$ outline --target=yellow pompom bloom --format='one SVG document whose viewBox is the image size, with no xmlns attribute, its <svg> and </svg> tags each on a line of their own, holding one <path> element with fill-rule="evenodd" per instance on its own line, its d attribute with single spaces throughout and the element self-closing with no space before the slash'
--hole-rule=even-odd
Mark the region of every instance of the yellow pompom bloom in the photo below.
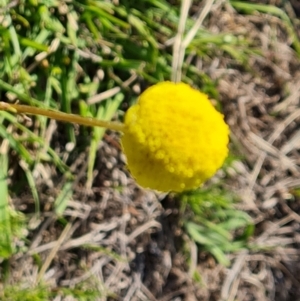
<svg viewBox="0 0 300 301">
<path fill-rule="evenodd" d="M 200 92 L 183 83 L 163 82 L 150 87 L 142 93 L 137 103 L 128 110 L 125 117 L 125 127 L 122 139 L 122 146 L 127 159 L 128 168 L 140 186 L 160 191 L 173 191 L 177 192 L 198 187 L 206 180 L 214 175 L 217 170 L 221 167 L 228 154 L 229 128 L 223 119 L 223 115 L 216 110 L 209 100 L 207 95 Z"/>
</svg>

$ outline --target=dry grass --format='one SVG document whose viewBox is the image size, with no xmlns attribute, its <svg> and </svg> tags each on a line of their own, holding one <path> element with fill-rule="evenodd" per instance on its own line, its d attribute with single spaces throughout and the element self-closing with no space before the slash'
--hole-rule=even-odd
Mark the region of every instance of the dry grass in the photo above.
<svg viewBox="0 0 300 301">
<path fill-rule="evenodd" d="M 296 300 L 300 297 L 299 258 L 299 240 L 300 200 L 296 190 L 300 187 L 299 174 L 300 170 L 299 143 L 300 114 L 299 107 L 299 59 L 290 47 L 288 36 L 282 23 L 275 17 L 263 17 L 259 14 L 252 16 L 237 16 L 234 11 L 229 9 L 215 16 L 211 23 L 220 30 L 226 28 L 238 34 L 242 31 L 248 31 L 248 38 L 252 40 L 262 52 L 262 56 L 253 57 L 248 61 L 251 73 L 231 65 L 230 60 L 219 59 L 210 75 L 220 79 L 219 88 L 227 120 L 232 130 L 232 141 L 244 159 L 239 162 L 234 171 L 235 187 L 242 199 L 241 208 L 251 213 L 256 225 L 256 234 L 253 242 L 256 247 L 252 252 L 246 251 L 233 257 L 233 264 L 230 269 L 221 271 L 224 278 L 219 283 L 222 288 L 218 299 L 225 300 Z"/>
<path fill-rule="evenodd" d="M 236 36 L 245 35 L 263 54 L 250 57 L 247 68 L 225 56 L 216 57 L 212 63 L 199 59 L 188 58 L 194 65 L 205 70 L 210 77 L 217 80 L 221 103 L 228 123 L 232 131 L 232 148 L 241 157 L 228 172 L 225 184 L 242 198 L 238 206 L 250 213 L 257 228 L 252 243 L 253 248 L 230 256 L 232 264 L 229 268 L 218 265 L 212 257 L 202 252 L 198 256 L 196 270 L 201 276 L 201 281 L 194 282 L 189 272 L 187 253 L 182 250 L 183 240 L 188 241 L 182 232 L 178 217 L 178 209 L 172 196 L 161 195 L 138 188 L 124 167 L 124 160 L 116 134 L 107 133 L 99 149 L 92 188 L 86 190 L 87 153 L 84 151 L 78 155 L 71 168 L 77 174 L 74 186 L 74 193 L 62 218 L 57 220 L 51 210 L 53 201 L 63 185 L 65 180 L 58 177 L 53 169 L 42 166 L 37 184 L 41 200 L 42 211 L 40 220 L 32 219 L 32 228 L 37 229 L 30 232 L 29 237 L 31 244 L 27 252 L 21 256 L 17 255 L 11 259 L 11 271 L 15 282 L 27 279 L 30 286 L 45 281 L 55 290 L 57 286 L 72 287 L 85 282 L 103 293 L 97 300 L 126 300 L 177 301 L 182 300 L 225 301 L 244 300 L 277 301 L 296 300 L 300 299 L 300 199 L 299 195 L 300 179 L 300 102 L 299 98 L 300 82 L 300 61 L 290 46 L 291 42 L 284 26 L 278 18 L 257 14 L 249 16 L 238 15 L 230 5 L 217 3 L 212 6 L 210 17 L 204 25 L 214 32 L 229 32 Z M 31 197 L 25 191 L 21 198 L 12 200 L 16 208 L 25 211 L 32 207 Z M 50 143 L 60 143 L 59 126 L 54 121 L 47 130 Z M 70 155 L 67 149 L 63 152 L 61 147 L 56 148 L 65 159 Z M 75 300 L 70 297 L 63 298 L 58 295 L 55 300 Z M 190 246 L 193 255 L 193 242 Z"/>
</svg>

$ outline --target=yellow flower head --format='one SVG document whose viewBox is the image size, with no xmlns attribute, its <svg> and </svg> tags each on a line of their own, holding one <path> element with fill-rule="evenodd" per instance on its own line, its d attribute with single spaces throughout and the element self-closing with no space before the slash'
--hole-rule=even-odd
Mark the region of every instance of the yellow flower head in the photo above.
<svg viewBox="0 0 300 301">
<path fill-rule="evenodd" d="M 177 192 L 198 187 L 221 167 L 228 154 L 229 129 L 223 119 L 223 115 L 216 111 L 206 95 L 183 83 L 162 82 L 151 87 L 142 93 L 137 103 L 128 110 L 125 117 L 125 128 L 122 140 L 123 150 L 127 157 L 128 168 L 137 181 L 141 186 L 161 191 L 173 191 Z"/>
</svg>

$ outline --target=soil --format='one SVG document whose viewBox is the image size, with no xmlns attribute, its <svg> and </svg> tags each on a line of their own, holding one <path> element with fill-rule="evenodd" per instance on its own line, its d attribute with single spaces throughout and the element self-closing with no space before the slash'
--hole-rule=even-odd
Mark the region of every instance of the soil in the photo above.
<svg viewBox="0 0 300 301">
<path fill-rule="evenodd" d="M 214 32 L 229 32 L 237 37 L 244 36 L 259 54 L 251 54 L 248 61 L 237 63 L 222 51 L 211 64 L 200 59 L 194 64 L 201 66 L 210 77 L 218 82 L 219 99 L 226 119 L 231 129 L 231 150 L 242 159 L 235 161 L 225 180 L 225 185 L 241 198 L 237 206 L 250 214 L 255 225 L 255 234 L 252 240 L 253 249 L 229 255 L 231 262 L 229 267 L 220 266 L 213 257 L 199 249 L 195 268 L 201 276 L 201 281 L 195 282 L 189 272 L 188 253 L 182 248 L 188 241 L 182 230 L 176 201 L 172 195 L 159 194 L 138 187 L 127 171 L 124 156 L 120 151 L 119 138 L 116 134 L 107 132 L 104 140 L 100 142 L 94 181 L 90 189 L 86 189 L 87 150 L 77 154 L 68 154 L 76 179 L 73 196 L 62 219 L 56 220 L 52 212 L 53 202 L 65 180 L 57 175 L 56 171 L 50 167 L 45 172 L 49 174 L 47 181 L 41 178 L 38 187 L 42 202 L 41 220 L 36 221 L 28 235 L 31 244 L 27 253 L 12 260 L 12 271 L 15 281 L 26 278 L 35 280 L 39 272 L 31 254 L 38 254 L 42 263 L 50 262 L 42 276 L 55 289 L 59 287 L 72 287 L 85 281 L 96 284 L 103 293 L 97 300 L 123 300 L 192 301 L 196 300 L 211 301 L 255 301 L 293 301 L 300 300 L 300 147 L 300 62 L 284 24 L 279 18 L 256 13 L 249 15 L 238 14 L 229 4 L 215 5 L 205 25 Z M 15 197 L 12 201 L 17 208 L 30 211 L 33 205 L 30 197 L 25 191 L 21 200 Z M 51 137 L 51 145 L 58 145 L 62 156 L 67 154 L 58 133 Z M 291 6 L 287 5 L 289 15 L 294 13 Z"/>
</svg>

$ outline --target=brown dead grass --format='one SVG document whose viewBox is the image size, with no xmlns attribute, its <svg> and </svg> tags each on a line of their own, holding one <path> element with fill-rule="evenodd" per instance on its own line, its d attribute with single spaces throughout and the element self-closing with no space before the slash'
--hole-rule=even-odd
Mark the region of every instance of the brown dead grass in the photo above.
<svg viewBox="0 0 300 301">
<path fill-rule="evenodd" d="M 50 177 L 41 179 L 39 185 L 43 208 L 41 219 L 34 222 L 33 229 L 28 235 L 32 245 L 24 256 L 16 256 L 12 261 L 12 270 L 14 281 L 26 280 L 33 285 L 42 279 L 53 286 L 53 290 L 58 286 L 72 287 L 84 281 L 95 283 L 103 295 L 97 300 L 130 300 L 189 301 L 244 300 L 276 301 L 295 300 L 300 299 L 300 229 L 300 198 L 295 193 L 295 189 L 300 187 L 300 103 L 299 99 L 300 83 L 300 62 L 291 48 L 290 42 L 282 22 L 275 17 L 259 15 L 249 16 L 238 15 L 228 4 L 214 7 L 207 25 L 213 32 L 227 32 L 245 36 L 261 50 L 263 55 L 250 57 L 248 70 L 224 55 L 210 62 L 197 61 L 213 79 L 218 79 L 222 106 L 232 133 L 232 146 L 243 158 L 235 163 L 227 179 L 227 185 L 241 196 L 240 207 L 250 213 L 256 225 L 253 250 L 231 255 L 232 265 L 228 268 L 218 265 L 213 258 L 201 252 L 198 256 L 196 268 L 202 278 L 200 284 L 193 282 L 188 270 L 186 254 L 182 252 L 182 241 L 186 238 L 181 231 L 175 202 L 171 197 L 140 189 L 131 178 L 124 167 L 124 158 L 120 150 L 118 138 L 115 134 L 108 134 L 100 145 L 94 181 L 91 191 L 85 189 L 87 156 L 85 152 L 78 155 L 72 166 L 77 175 L 73 198 L 64 214 L 68 223 L 64 226 L 51 214 L 53 198 L 58 193 L 63 181 L 50 168 L 42 171 Z M 15 205 L 23 210 L 32 206 L 31 201 L 24 192 L 24 198 L 12 200 Z M 55 129 L 49 128 L 49 142 L 56 143 L 61 139 L 55 133 L 56 123 L 50 123 Z M 41 269 L 33 259 L 32 254 L 39 254 L 41 261 Z"/>
<path fill-rule="evenodd" d="M 232 141 L 243 157 L 236 167 L 235 188 L 243 200 L 239 206 L 251 213 L 256 225 L 256 236 L 253 243 L 258 247 L 252 252 L 243 252 L 232 257 L 232 268 L 224 270 L 224 279 L 218 284 L 222 287 L 217 300 L 296 300 L 300 297 L 299 258 L 299 197 L 294 194 L 294 189 L 299 188 L 300 163 L 299 150 L 300 145 L 299 132 L 300 125 L 299 94 L 300 75 L 299 70 L 299 61 L 292 49 L 283 24 L 276 18 L 259 15 L 249 16 L 237 16 L 234 11 L 229 9 L 216 16 L 215 22 L 220 29 L 227 28 L 238 34 L 246 30 L 248 38 L 255 42 L 263 54 L 261 58 L 253 56 L 249 62 L 251 72 L 232 67 L 229 60 L 221 59 L 211 73 L 219 78 L 219 88 L 226 117 L 232 131 Z"/>
</svg>

